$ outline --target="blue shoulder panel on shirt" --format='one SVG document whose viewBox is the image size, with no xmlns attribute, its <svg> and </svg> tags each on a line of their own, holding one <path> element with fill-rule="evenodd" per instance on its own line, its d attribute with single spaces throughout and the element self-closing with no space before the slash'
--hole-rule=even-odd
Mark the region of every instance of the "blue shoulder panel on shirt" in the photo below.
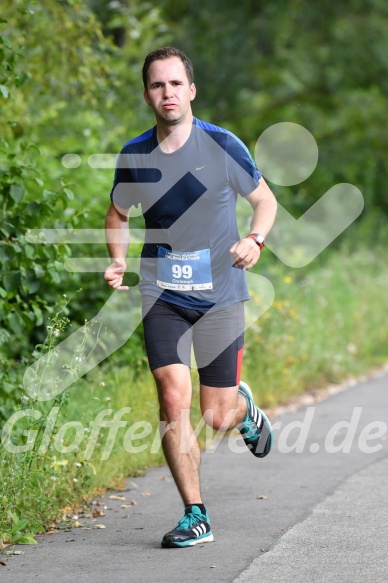
<svg viewBox="0 0 388 583">
<path fill-rule="evenodd" d="M 203 129 L 216 141 L 233 156 L 233 146 L 231 146 L 229 152 L 227 146 L 230 146 L 230 143 L 226 140 L 219 139 L 219 137 L 224 136 L 229 136 L 232 138 L 231 142 L 235 141 L 238 145 L 242 147 L 252 161 L 253 159 L 247 147 L 235 134 L 230 131 L 226 129 L 204 121 L 194 118 L 195 125 Z"/>
<path fill-rule="evenodd" d="M 126 142 L 123 147 L 124 148 L 129 145 L 141 142 L 146 140 L 152 137 L 154 132 L 154 127 L 148 130 L 142 134 Z"/>
<path fill-rule="evenodd" d="M 215 125 L 198 119 L 199 118 L 194 118 L 194 124 L 199 127 L 203 129 L 208 131 L 212 131 L 220 133 L 230 133 L 229 131 L 224 128 Z"/>
<path fill-rule="evenodd" d="M 217 138 L 217 134 L 222 134 L 230 136 L 248 153 L 251 158 L 249 151 L 244 143 L 234 134 L 230 131 L 226 129 L 207 122 L 202 121 L 197 118 L 194 118 L 194 123 L 199 127 L 205 130 L 210 134 L 215 134 L 211 136 L 218 142 Z"/>
<path fill-rule="evenodd" d="M 201 128 L 225 150 L 247 173 L 258 181 L 260 180 L 261 174 L 256 165 L 254 160 L 245 144 L 234 134 L 228 130 L 201 120 L 194 118 L 194 122 L 196 126 Z"/>
</svg>

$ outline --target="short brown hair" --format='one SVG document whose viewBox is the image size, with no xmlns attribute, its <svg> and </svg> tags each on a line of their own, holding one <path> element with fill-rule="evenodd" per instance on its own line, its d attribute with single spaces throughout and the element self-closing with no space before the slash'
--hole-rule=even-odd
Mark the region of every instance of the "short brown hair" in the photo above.
<svg viewBox="0 0 388 583">
<path fill-rule="evenodd" d="M 186 72 L 190 85 L 194 82 L 194 75 L 193 66 L 189 58 L 180 50 L 174 47 L 164 47 L 153 51 L 148 54 L 145 59 L 142 71 L 142 75 L 144 87 L 147 92 L 147 81 L 148 71 L 151 64 L 155 61 L 159 60 L 163 60 L 174 57 L 178 57 L 182 62 L 185 68 Z"/>
</svg>

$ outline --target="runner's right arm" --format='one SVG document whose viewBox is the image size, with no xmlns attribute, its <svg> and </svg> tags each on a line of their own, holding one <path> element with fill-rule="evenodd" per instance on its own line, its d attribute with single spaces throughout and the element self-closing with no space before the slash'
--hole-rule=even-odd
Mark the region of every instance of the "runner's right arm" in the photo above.
<svg viewBox="0 0 388 583">
<path fill-rule="evenodd" d="M 128 222 L 128 215 L 121 213 L 115 205 L 111 203 L 106 214 L 105 227 L 106 240 L 109 254 L 112 261 L 111 265 L 105 270 L 104 278 L 111 287 L 116 290 L 128 290 L 130 287 L 121 285 L 126 268 L 126 255 L 130 240 Z"/>
</svg>

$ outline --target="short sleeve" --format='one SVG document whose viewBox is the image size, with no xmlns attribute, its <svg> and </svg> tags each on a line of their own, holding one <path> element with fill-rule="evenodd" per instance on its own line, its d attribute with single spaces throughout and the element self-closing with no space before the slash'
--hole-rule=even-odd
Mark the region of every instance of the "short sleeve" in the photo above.
<svg viewBox="0 0 388 583">
<path fill-rule="evenodd" d="M 226 146 L 227 158 L 227 170 L 230 183 L 234 191 L 244 197 L 249 195 L 258 187 L 261 176 L 261 174 L 256 165 L 248 150 L 241 140 L 240 140 L 233 134 L 229 133 Z"/>
<path fill-rule="evenodd" d="M 110 198 L 113 204 L 116 205 L 122 209 L 128 209 L 132 206 L 137 206 L 140 202 L 134 198 L 135 189 L 130 189 L 130 184 L 135 182 L 135 178 L 132 171 L 128 164 L 128 157 L 123 148 L 119 154 L 117 159 L 112 188 L 110 194 Z"/>
<path fill-rule="evenodd" d="M 151 184 L 153 185 L 161 180 L 162 174 L 158 168 L 154 168 L 150 163 L 148 154 L 141 152 L 132 152 L 126 144 L 120 153 L 117 161 L 112 189 L 110 195 L 112 203 L 123 209 L 129 210 L 133 206 L 137 206 L 144 201 L 144 197 L 149 190 Z"/>
</svg>

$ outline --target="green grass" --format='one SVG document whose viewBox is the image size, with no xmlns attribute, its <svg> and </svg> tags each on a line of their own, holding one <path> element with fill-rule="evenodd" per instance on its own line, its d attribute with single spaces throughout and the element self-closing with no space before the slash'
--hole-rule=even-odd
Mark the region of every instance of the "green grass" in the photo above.
<svg viewBox="0 0 388 583">
<path fill-rule="evenodd" d="M 274 406 L 307 389 L 338 381 L 351 374 L 360 374 L 372 367 L 388 360 L 388 328 L 383 325 L 382 318 L 388 307 L 388 270 L 384 265 L 384 250 L 363 250 L 352 253 L 331 254 L 323 267 L 315 270 L 310 267 L 299 270 L 292 270 L 279 266 L 273 269 L 271 278 L 275 289 L 275 300 L 272 306 L 247 334 L 243 375 L 251 385 L 259 402 L 265 407 Z"/>
<path fill-rule="evenodd" d="M 2 479 L 0 486 L 0 541 L 31 542 L 30 534 L 44 530 L 54 518 L 63 519 L 64 512 L 90 498 L 97 489 L 120 487 L 128 475 L 138 475 L 148 467 L 165 463 L 158 439 L 158 405 L 152 376 L 147 369 L 139 367 L 139 357 L 131 367 L 130 342 L 118 355 L 113 355 L 101 366 L 76 383 L 54 402 L 20 404 L 20 410 L 37 407 L 43 417 L 34 426 L 31 419 L 20 420 L 17 425 L 19 436 L 15 438 L 20 445 L 27 442 L 21 431 L 40 429 L 34 448 L 24 453 L 9 453 L 4 447 L 0 448 Z M 247 332 L 243 372 L 243 378 L 251 385 L 257 401 L 264 407 L 272 407 L 307 389 L 339 381 L 348 375 L 359 374 L 388 360 L 388 329 L 383 320 L 388 308 L 388 273 L 384 249 L 351 249 L 347 252 L 329 253 L 314 264 L 299 270 L 292 270 L 279 263 L 262 262 L 262 269 L 275 288 L 275 300 L 272 306 Z M 53 406 L 59 407 L 58 419 L 51 435 L 46 436 L 47 450 L 37 454 L 47 418 Z M 109 438 L 110 427 L 101 427 L 94 436 L 93 423 L 100 414 L 109 423 L 116 414 L 124 424 Z M 197 375 L 193 372 L 194 391 L 192 413 L 194 426 L 200 421 Z M 80 441 L 78 447 L 66 454 L 63 450 L 76 440 Z M 201 432 L 201 445 L 205 443 L 205 433 Z M 123 363 L 128 353 L 128 365 Z"/>
</svg>

